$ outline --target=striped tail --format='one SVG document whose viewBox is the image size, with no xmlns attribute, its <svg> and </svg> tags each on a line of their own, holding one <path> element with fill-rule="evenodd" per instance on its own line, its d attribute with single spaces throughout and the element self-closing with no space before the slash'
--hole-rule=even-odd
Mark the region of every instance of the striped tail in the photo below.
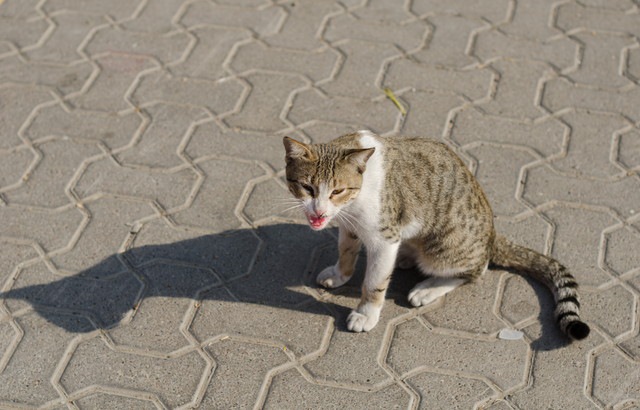
<svg viewBox="0 0 640 410">
<path fill-rule="evenodd" d="M 502 236 L 497 234 L 493 244 L 491 259 L 493 264 L 508 268 L 525 271 L 537 280 L 546 285 L 553 293 L 556 305 L 555 312 L 556 321 L 563 332 L 572 339 L 581 340 L 587 337 L 590 332 L 589 326 L 581 320 L 579 315 L 580 303 L 577 289 L 578 285 L 572 274 L 556 260 L 524 247 L 512 243 Z"/>
</svg>

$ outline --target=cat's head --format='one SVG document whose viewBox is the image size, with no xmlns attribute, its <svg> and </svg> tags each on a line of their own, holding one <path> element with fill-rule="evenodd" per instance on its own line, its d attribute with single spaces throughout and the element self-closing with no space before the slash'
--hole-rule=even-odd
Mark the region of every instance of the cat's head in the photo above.
<svg viewBox="0 0 640 410">
<path fill-rule="evenodd" d="M 367 161 L 374 152 L 376 148 L 354 149 L 347 149 L 331 144 L 306 144 L 284 136 L 284 144 L 286 152 L 286 177 L 288 185 L 290 191 L 300 202 L 310 227 L 315 230 L 322 230 L 347 205 L 357 198 L 360 191 Z"/>
</svg>

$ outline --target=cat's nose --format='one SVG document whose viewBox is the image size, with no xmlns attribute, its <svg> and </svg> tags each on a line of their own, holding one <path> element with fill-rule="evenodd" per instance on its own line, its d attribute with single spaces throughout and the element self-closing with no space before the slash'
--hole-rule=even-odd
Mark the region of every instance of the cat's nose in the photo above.
<svg viewBox="0 0 640 410">
<path fill-rule="evenodd" d="M 325 217 L 326 213 L 326 211 L 324 210 L 320 210 L 316 209 L 315 212 L 316 216 L 319 218 Z"/>
</svg>

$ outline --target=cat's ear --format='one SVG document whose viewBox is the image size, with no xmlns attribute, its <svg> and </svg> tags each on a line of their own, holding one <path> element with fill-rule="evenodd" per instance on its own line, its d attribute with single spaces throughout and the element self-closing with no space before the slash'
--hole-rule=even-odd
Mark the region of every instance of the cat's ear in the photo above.
<svg viewBox="0 0 640 410">
<path fill-rule="evenodd" d="M 344 158 L 351 163 L 357 166 L 358 172 L 363 173 L 366 167 L 366 163 L 373 154 L 375 152 L 375 148 L 371 148 L 359 149 L 354 149 L 348 150 Z"/>
<path fill-rule="evenodd" d="M 295 140 L 287 136 L 283 137 L 283 143 L 285 147 L 286 152 L 286 156 L 287 162 L 291 159 L 305 159 L 309 160 L 313 159 L 313 155 L 308 146 L 301 142 Z"/>
</svg>

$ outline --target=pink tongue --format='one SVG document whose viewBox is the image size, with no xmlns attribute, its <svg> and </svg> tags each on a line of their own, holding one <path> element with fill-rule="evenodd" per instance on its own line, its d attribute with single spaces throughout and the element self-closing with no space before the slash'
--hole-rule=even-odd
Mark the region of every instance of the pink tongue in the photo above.
<svg viewBox="0 0 640 410">
<path fill-rule="evenodd" d="M 326 219 L 327 218 L 321 217 L 310 216 L 309 218 L 311 226 L 319 226 L 323 224 Z"/>
</svg>

